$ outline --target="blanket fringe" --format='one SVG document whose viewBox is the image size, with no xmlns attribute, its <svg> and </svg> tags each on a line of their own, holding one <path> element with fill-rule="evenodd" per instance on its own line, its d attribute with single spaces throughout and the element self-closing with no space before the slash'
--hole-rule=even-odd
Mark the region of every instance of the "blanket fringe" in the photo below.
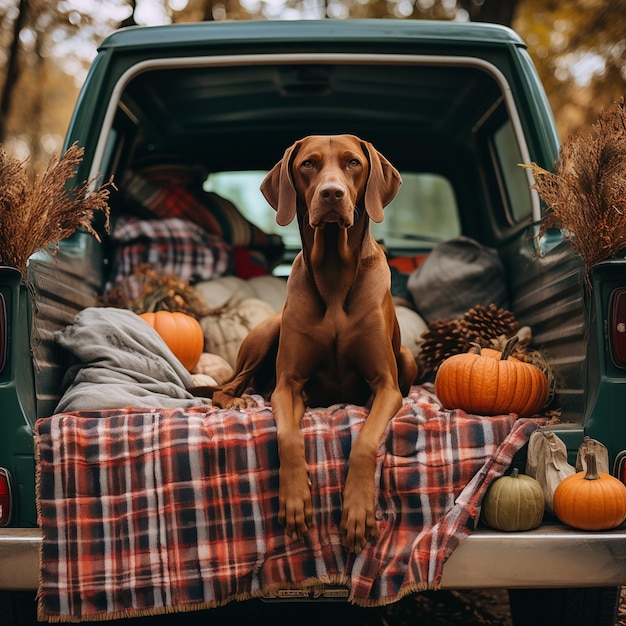
<svg viewBox="0 0 626 626">
<path fill-rule="evenodd" d="M 429 584 L 425 582 L 419 582 L 406 585 L 396 594 L 392 596 L 386 596 L 372 600 L 366 599 L 356 599 L 352 602 L 358 606 L 365 608 L 373 608 L 385 606 L 396 603 L 406 597 L 412 595 L 426 591 L 437 591 L 441 589 L 440 584 Z"/>
<path fill-rule="evenodd" d="M 281 589 L 310 589 L 317 586 L 332 585 L 341 585 L 350 590 L 350 577 L 345 575 L 332 575 L 321 577 L 313 577 L 294 584 L 289 582 L 270 585 L 263 589 L 256 592 L 249 592 L 234 595 L 221 602 L 211 601 L 138 609 L 128 609 L 98 614 L 80 615 L 47 615 L 38 605 L 38 620 L 43 622 L 60 623 L 102 622 L 106 621 L 139 617 L 148 617 L 169 614 L 177 614 L 218 608 L 234 602 L 244 602 L 256 599 L 267 598 L 272 601 L 271 596 Z M 361 598 L 355 598 L 351 592 L 345 602 L 364 608 L 376 608 L 393 604 L 408 596 L 429 590 L 436 591 L 441 589 L 440 584 L 431 584 L 420 582 L 405 586 L 398 594 L 370 600 Z"/>
<path fill-rule="evenodd" d="M 43 540 L 38 549 L 39 566 L 38 577 L 38 587 L 35 598 L 37 617 L 38 621 L 45 621 L 48 619 L 44 608 L 42 596 L 43 578 Z M 33 436 L 34 446 L 35 472 L 35 493 L 40 494 L 41 476 L 41 455 L 39 443 L 39 435 L 36 429 Z M 43 531 L 41 520 L 41 501 L 39 497 L 36 498 L 36 509 L 37 523 Z"/>
</svg>

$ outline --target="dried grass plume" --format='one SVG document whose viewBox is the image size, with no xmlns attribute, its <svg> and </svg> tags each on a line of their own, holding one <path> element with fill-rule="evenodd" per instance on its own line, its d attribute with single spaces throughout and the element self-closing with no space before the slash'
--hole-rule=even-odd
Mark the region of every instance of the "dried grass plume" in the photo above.
<svg viewBox="0 0 626 626">
<path fill-rule="evenodd" d="M 195 289 L 178 276 L 172 273 L 164 274 L 155 270 L 148 264 L 143 264 L 134 269 L 132 274 L 108 291 L 101 299 L 103 305 L 129 309 L 138 314 L 161 311 L 182 312 L 199 319 L 208 314 L 209 310 L 204 300 L 200 297 Z"/>
<path fill-rule="evenodd" d="M 530 165 L 535 178 L 533 187 L 551 210 L 542 221 L 540 235 L 550 228 L 561 228 L 569 239 L 574 251 L 581 256 L 587 274 L 592 266 L 602 261 L 615 256 L 626 248 L 626 109 L 623 99 L 616 107 L 603 113 L 592 127 L 592 132 L 587 136 L 579 134 L 568 139 L 561 148 L 559 161 L 553 174 L 534 163 Z"/>
<path fill-rule="evenodd" d="M 74 143 L 60 159 L 52 159 L 41 177 L 30 183 L 23 163 L 7 156 L 6 152 L 0 146 L 0 264 L 17 268 L 25 277 L 28 258 L 36 252 L 71 235 L 78 229 L 84 229 L 100 240 L 91 223 L 96 212 L 103 212 L 106 218 L 105 227 L 109 228 L 109 209 L 108 200 L 112 181 L 96 190 L 91 192 L 91 180 L 71 189 L 66 188 L 67 183 L 74 175 L 85 151 Z"/>
</svg>

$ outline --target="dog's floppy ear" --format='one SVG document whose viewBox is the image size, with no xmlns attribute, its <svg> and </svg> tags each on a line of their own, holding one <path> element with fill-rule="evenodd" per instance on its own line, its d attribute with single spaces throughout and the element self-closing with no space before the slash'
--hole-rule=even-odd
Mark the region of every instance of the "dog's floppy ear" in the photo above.
<svg viewBox="0 0 626 626">
<path fill-rule="evenodd" d="M 296 212 L 296 191 L 292 180 L 291 171 L 291 164 L 301 142 L 298 141 L 286 150 L 281 160 L 272 168 L 263 181 L 260 187 L 261 192 L 267 201 L 277 213 L 276 218 L 276 222 L 281 226 L 286 226 L 294 219 Z"/>
<path fill-rule="evenodd" d="M 368 157 L 370 167 L 370 171 L 365 192 L 365 208 L 370 218 L 375 222 L 379 223 L 383 221 L 383 208 L 393 200 L 402 182 L 401 176 L 396 168 L 368 142 L 362 141 L 364 150 Z"/>
</svg>

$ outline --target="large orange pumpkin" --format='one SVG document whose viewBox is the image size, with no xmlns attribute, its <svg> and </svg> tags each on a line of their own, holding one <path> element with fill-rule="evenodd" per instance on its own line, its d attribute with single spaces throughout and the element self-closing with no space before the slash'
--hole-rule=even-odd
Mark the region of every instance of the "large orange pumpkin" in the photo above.
<svg viewBox="0 0 626 626">
<path fill-rule="evenodd" d="M 537 366 L 519 360 L 509 355 L 516 342 L 515 336 L 507 344 L 502 352 L 487 348 L 476 346 L 466 353 L 455 355 L 444 360 L 439 367 L 435 379 L 435 393 L 444 406 L 449 409 L 458 408 L 477 415 L 495 415 L 515 413 L 521 416 L 530 416 L 535 414 L 544 406 L 548 393 L 548 384 L 546 376 Z"/>
<path fill-rule="evenodd" d="M 559 520 L 568 525 L 581 530 L 608 530 L 621 525 L 626 519 L 626 486 L 617 479 L 609 474 L 597 471 L 597 461 L 594 452 L 588 452 L 585 456 L 588 470 L 578 472 L 563 479 L 557 486 L 554 493 L 553 502 L 554 510 Z"/>
<path fill-rule="evenodd" d="M 173 353 L 181 362 L 188 371 L 192 370 L 196 365 L 204 349 L 204 337 L 202 329 L 198 321 L 193 317 L 181 312 L 158 311 L 143 313 L 139 316 L 155 329 Z"/>
</svg>

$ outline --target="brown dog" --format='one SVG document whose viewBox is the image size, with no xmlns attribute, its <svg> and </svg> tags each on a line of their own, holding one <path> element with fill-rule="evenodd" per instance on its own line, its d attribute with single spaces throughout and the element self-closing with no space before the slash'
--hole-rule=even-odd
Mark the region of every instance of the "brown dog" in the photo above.
<svg viewBox="0 0 626 626">
<path fill-rule="evenodd" d="M 279 519 L 290 536 L 297 539 L 307 531 L 312 519 L 310 486 L 300 423 L 306 406 L 326 406 L 338 402 L 365 404 L 371 399 L 371 411 L 351 450 L 344 492 L 341 528 L 348 548 L 358 553 L 377 532 L 375 517 L 375 468 L 377 447 L 389 421 L 398 410 L 418 370 L 410 350 L 400 345 L 400 333 L 390 290 L 390 271 L 383 251 L 369 233 L 369 220 L 383 221 L 383 209 L 394 197 L 402 181 L 398 172 L 371 144 L 351 135 L 305 137 L 291 146 L 262 182 L 261 191 L 275 211 L 278 224 L 287 225 L 297 216 L 303 248 L 294 261 L 288 283 L 284 310 L 253 328 L 240 347 L 235 377 L 212 396 L 219 406 L 248 406 L 249 400 L 243 394 L 252 383 L 257 392 L 269 381 L 267 375 L 276 373 L 271 402 L 276 424 L 280 462 L 279 477 Z"/>
</svg>

